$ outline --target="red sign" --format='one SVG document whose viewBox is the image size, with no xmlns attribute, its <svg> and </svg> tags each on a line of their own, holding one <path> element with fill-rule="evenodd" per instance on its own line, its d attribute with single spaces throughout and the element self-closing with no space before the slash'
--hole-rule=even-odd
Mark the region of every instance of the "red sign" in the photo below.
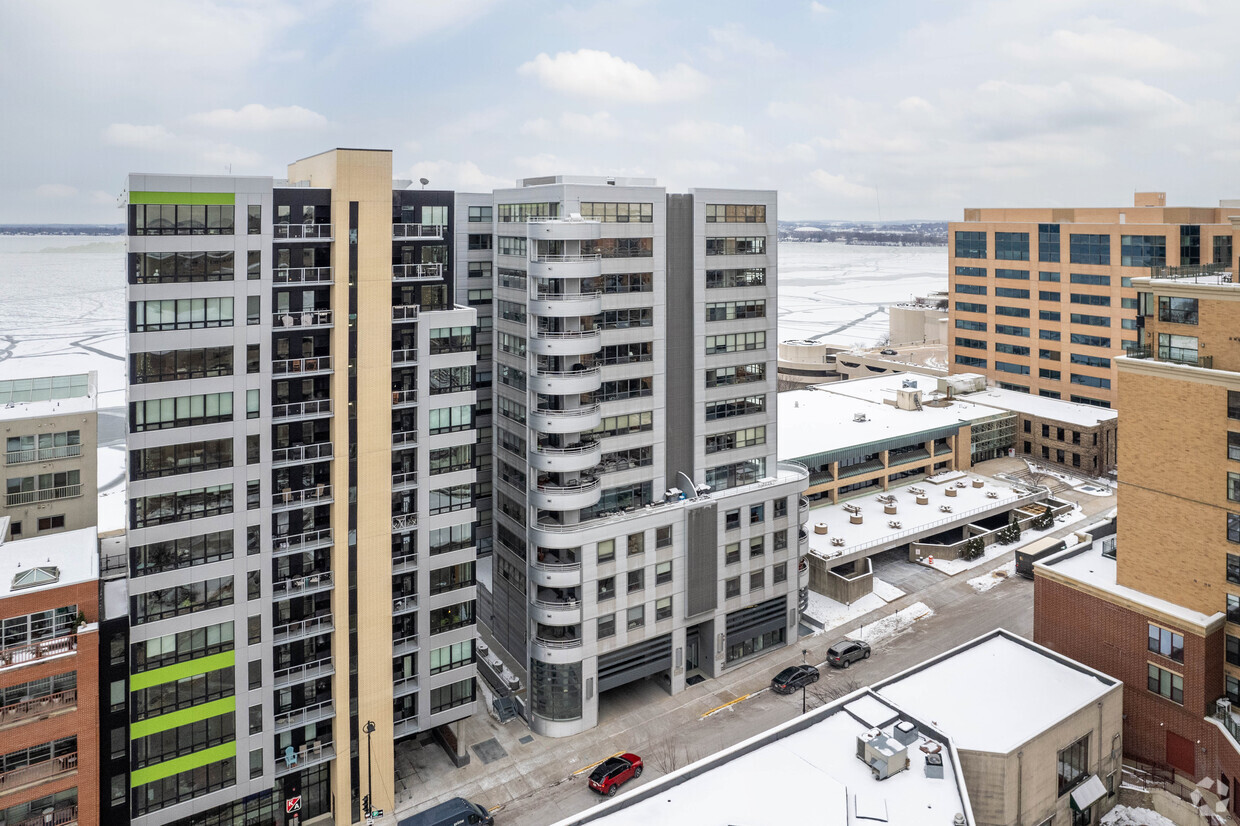
<svg viewBox="0 0 1240 826">
<path fill-rule="evenodd" d="M 286 814 L 292 814 L 301 811 L 302 800 L 301 795 L 286 799 Z"/>
</svg>

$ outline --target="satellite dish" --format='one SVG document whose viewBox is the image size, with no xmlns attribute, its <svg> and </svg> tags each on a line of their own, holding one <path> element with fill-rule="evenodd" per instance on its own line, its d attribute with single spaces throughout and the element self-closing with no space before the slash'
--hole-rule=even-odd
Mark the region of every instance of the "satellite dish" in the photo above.
<svg viewBox="0 0 1240 826">
<path fill-rule="evenodd" d="M 425 186 L 429 184 L 429 180 L 427 178 L 423 177 L 419 179 L 419 181 L 423 188 L 425 188 Z"/>
</svg>

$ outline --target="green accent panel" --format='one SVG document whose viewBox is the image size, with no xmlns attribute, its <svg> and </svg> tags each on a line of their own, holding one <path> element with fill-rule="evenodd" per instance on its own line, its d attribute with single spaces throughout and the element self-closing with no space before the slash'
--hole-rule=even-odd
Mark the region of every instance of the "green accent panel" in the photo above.
<svg viewBox="0 0 1240 826">
<path fill-rule="evenodd" d="M 133 723 L 130 728 L 132 740 L 152 734 L 168 730 L 227 713 L 236 713 L 236 697 L 232 696 Z"/>
<path fill-rule="evenodd" d="M 129 192 L 129 204 L 160 204 L 217 205 L 235 205 L 235 193 L 160 192 L 143 191 Z"/>
<path fill-rule="evenodd" d="M 179 663 L 130 676 L 130 691 L 136 691 L 160 684 L 174 681 L 235 665 L 235 650 L 224 652 Z"/>
<path fill-rule="evenodd" d="M 222 745 L 139 769 L 131 772 L 131 788 L 136 788 L 142 785 L 229 758 L 236 756 L 236 741 Z"/>
</svg>

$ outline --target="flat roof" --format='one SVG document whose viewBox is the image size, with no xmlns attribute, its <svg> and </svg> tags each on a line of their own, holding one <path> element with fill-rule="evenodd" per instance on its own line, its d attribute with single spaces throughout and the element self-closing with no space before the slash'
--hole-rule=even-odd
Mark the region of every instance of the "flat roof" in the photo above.
<svg viewBox="0 0 1240 826">
<path fill-rule="evenodd" d="M 11 359 L 5 362 L 4 378 L 0 380 L 0 421 L 7 421 L 96 411 L 97 405 L 97 371 L 57 375 L 48 374 L 41 358 Z"/>
<path fill-rule="evenodd" d="M 817 826 L 840 826 L 868 822 L 921 826 L 928 823 L 950 824 L 957 813 L 966 813 L 966 823 L 973 822 L 952 749 L 937 735 L 919 728 L 916 741 L 907 747 L 908 768 L 877 781 L 869 765 L 857 757 L 857 740 L 872 730 L 872 719 L 910 719 L 891 704 L 865 689 L 738 745 L 565 820 L 560 825 L 598 823 L 614 826 L 680 823 L 714 826 L 803 822 L 810 811 Z M 936 742 L 943 764 L 942 777 L 926 777 L 926 756 L 919 746 Z M 892 725 L 883 725 L 883 734 L 891 735 Z M 865 713 L 854 717 L 853 708 Z"/>
<path fill-rule="evenodd" d="M 939 406 L 926 406 L 937 386 L 936 377 L 902 372 L 815 386 L 811 389 L 787 391 L 778 395 L 779 455 L 781 459 L 796 459 L 886 440 L 910 437 L 923 432 L 948 428 L 956 429 L 965 424 L 999 415 L 995 408 L 956 398 Z M 903 410 L 883 401 L 895 401 L 897 392 L 907 379 L 923 392 L 922 410 Z M 854 421 L 856 415 L 864 413 L 865 421 Z"/>
<path fill-rule="evenodd" d="M 1081 426 L 1092 426 L 1115 419 L 1119 416 L 1116 410 L 1034 395 L 996 387 L 987 387 L 986 390 L 964 394 L 963 398 L 973 403 L 992 406 L 1024 414 Z"/>
<path fill-rule="evenodd" d="M 1093 703 L 1117 687 L 1119 682 L 1037 645 L 998 630 L 876 685 L 873 690 L 881 697 L 908 711 L 950 737 L 958 749 L 1004 754 L 1010 753 L 1057 723 Z"/>
<path fill-rule="evenodd" d="M 85 582 L 98 579 L 98 540 L 96 527 L 90 527 L 67 532 L 46 534 L 25 539 L 0 543 L 0 598 Z M 14 578 L 23 573 L 35 584 L 14 588 Z M 54 581 L 48 576 L 29 574 L 37 568 L 56 569 Z"/>
</svg>

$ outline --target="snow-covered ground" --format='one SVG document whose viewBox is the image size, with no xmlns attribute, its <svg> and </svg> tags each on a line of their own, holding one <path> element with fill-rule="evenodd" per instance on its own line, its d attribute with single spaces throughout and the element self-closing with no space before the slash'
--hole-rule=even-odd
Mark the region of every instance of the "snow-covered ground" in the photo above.
<svg viewBox="0 0 1240 826">
<path fill-rule="evenodd" d="M 805 613 L 821 625 L 828 631 L 878 608 L 903 596 L 905 592 L 893 585 L 877 578 L 872 578 L 873 588 L 872 593 L 866 595 L 850 605 L 835 601 L 812 590 L 809 591 L 809 604 Z"/>
<path fill-rule="evenodd" d="M 918 602 L 891 615 L 882 618 L 872 623 L 860 626 L 844 634 L 848 638 L 866 641 L 872 646 L 877 643 L 895 636 L 911 627 L 915 622 L 933 615 L 934 611 L 922 602 Z"/>
<path fill-rule="evenodd" d="M 933 562 L 928 558 L 916 563 L 928 566 L 952 576 L 980 566 L 1001 556 L 1006 553 L 1020 548 L 1036 540 L 1049 535 L 1062 527 L 1084 519 L 1084 514 L 1078 507 L 1056 518 L 1050 528 L 1040 531 L 1024 529 L 1018 542 L 1007 545 L 996 543 L 985 546 L 984 555 L 973 560 L 933 558 Z"/>
<path fill-rule="evenodd" d="M 99 499 L 98 508 L 98 529 L 100 533 L 124 529 L 126 504 L 125 489 L 125 467 L 126 457 L 125 450 L 120 447 L 102 447 L 97 450 Z"/>
<path fill-rule="evenodd" d="M 1175 826 L 1175 822 L 1151 809 L 1118 805 L 1101 818 L 1101 826 Z"/>
<path fill-rule="evenodd" d="M 1015 563 L 1014 560 L 983 575 L 969 579 L 968 583 L 977 593 L 982 593 L 1007 580 L 1015 574 Z"/>
</svg>

